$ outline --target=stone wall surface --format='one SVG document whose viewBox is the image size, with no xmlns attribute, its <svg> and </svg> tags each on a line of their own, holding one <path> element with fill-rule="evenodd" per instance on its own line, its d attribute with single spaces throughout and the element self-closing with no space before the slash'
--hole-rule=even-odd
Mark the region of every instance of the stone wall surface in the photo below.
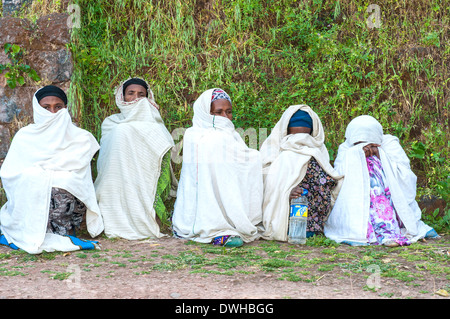
<svg viewBox="0 0 450 319">
<path fill-rule="evenodd" d="M 9 15 L 10 15 L 21 8 L 21 7 L 26 5 L 32 2 L 32 0 L 2 0 L 3 14 L 4 16 Z"/>
<path fill-rule="evenodd" d="M 73 63 L 71 53 L 67 46 L 70 40 L 70 31 L 67 25 L 68 14 L 62 13 L 55 13 L 41 17 L 34 23 L 29 20 L 7 16 L 0 18 L 0 64 L 6 64 L 11 63 L 3 48 L 6 43 L 17 44 L 24 52 L 22 63 L 26 64 L 36 71 L 42 80 L 38 83 L 26 78 L 26 84 L 12 89 L 7 85 L 4 75 L 5 71 L 0 76 L 0 160 L 5 158 L 12 138 L 18 129 L 32 122 L 32 98 L 36 90 L 42 86 L 51 84 L 56 85 L 67 91 L 69 86 L 73 68 Z"/>
</svg>

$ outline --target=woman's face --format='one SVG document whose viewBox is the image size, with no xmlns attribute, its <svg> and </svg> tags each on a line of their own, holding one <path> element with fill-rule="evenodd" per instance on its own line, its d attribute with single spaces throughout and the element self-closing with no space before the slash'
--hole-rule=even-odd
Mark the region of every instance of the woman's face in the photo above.
<svg viewBox="0 0 450 319">
<path fill-rule="evenodd" d="M 210 114 L 213 115 L 218 116 L 222 116 L 227 118 L 232 121 L 232 106 L 230 102 L 228 100 L 224 99 L 220 99 L 213 101 L 211 104 Z"/>
<path fill-rule="evenodd" d="M 287 129 L 288 134 L 306 133 L 309 134 L 311 133 L 311 128 L 307 127 L 288 127 L 288 131 Z"/>
<path fill-rule="evenodd" d="M 130 102 L 135 100 L 139 98 L 146 97 L 147 95 L 147 93 L 146 88 L 138 84 L 130 84 L 130 85 L 126 87 L 125 92 L 124 98 L 125 102 Z"/>
<path fill-rule="evenodd" d="M 45 109 L 51 112 L 51 113 L 55 113 L 64 108 L 66 108 L 66 106 L 63 101 L 63 100 L 58 97 L 52 96 L 46 96 L 39 101 L 39 104 Z"/>
</svg>

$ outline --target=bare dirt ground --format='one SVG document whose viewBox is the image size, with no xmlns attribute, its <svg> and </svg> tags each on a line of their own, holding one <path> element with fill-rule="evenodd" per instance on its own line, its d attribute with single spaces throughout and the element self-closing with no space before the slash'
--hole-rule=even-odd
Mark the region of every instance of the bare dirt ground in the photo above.
<svg viewBox="0 0 450 319">
<path fill-rule="evenodd" d="M 2 246 L 0 250 L 0 299 L 179 299 L 215 299 L 219 298 L 236 299 L 352 299 L 449 299 L 445 293 L 450 291 L 449 253 L 450 239 L 448 235 L 440 239 L 417 243 L 408 247 L 389 248 L 385 247 L 352 247 L 345 245 L 332 245 L 327 241 L 317 245 L 297 245 L 259 240 L 239 248 L 226 249 L 204 244 L 196 244 L 171 237 L 138 241 L 118 239 L 97 238 L 103 249 L 92 251 L 77 251 L 69 253 L 46 253 L 39 255 L 31 255 Z"/>
</svg>

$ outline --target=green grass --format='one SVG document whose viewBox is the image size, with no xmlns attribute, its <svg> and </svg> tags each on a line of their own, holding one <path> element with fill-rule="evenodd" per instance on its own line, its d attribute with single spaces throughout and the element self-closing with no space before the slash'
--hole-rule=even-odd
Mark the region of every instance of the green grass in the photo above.
<svg viewBox="0 0 450 319">
<path fill-rule="evenodd" d="M 381 247 L 350 248 L 350 252 L 344 252 L 338 251 L 339 245 L 333 248 L 315 248 L 316 254 L 312 255 L 313 251 L 300 250 L 295 246 L 287 245 L 276 242 L 268 242 L 264 241 L 255 246 L 244 246 L 238 249 L 226 249 L 205 244 L 189 243 L 189 246 L 196 246 L 195 251 L 183 252 L 178 255 L 162 255 L 163 261 L 152 266 L 153 270 L 164 271 L 182 269 L 190 269 L 192 273 L 217 274 L 232 275 L 230 274 L 246 273 L 250 274 L 259 271 L 275 274 L 280 280 L 313 282 L 325 274 L 331 274 L 335 276 L 344 272 L 365 275 L 371 272 L 367 269 L 376 269 L 382 277 L 392 278 L 407 283 L 420 281 L 426 273 L 438 276 L 448 276 L 450 269 L 448 265 L 448 256 L 439 251 L 440 247 L 445 247 L 447 243 L 428 245 L 423 245 L 419 243 L 396 249 L 388 249 Z M 405 266 L 405 264 L 426 261 L 425 263 L 419 263 L 414 266 Z"/>
<path fill-rule="evenodd" d="M 445 284 L 450 278 L 450 272 L 448 250 L 449 244 L 448 237 L 437 241 L 420 242 L 404 247 L 389 248 L 381 246 L 352 247 L 344 245 L 323 246 L 316 244 L 326 239 L 322 236 L 317 236 L 322 238 L 309 238 L 306 245 L 299 246 L 273 241 L 259 241 L 236 248 L 227 248 L 192 242 L 180 243 L 179 249 L 166 248 L 163 242 L 156 250 L 148 250 L 142 246 L 137 249 L 112 249 L 96 251 L 86 251 L 82 257 L 76 252 L 65 256 L 56 252 L 43 255 L 30 255 L 23 252 L 9 252 L 1 255 L 0 276 L 26 276 L 38 269 L 44 274 L 48 274 L 50 279 L 65 280 L 73 273 L 68 270 L 68 265 L 79 264 L 85 277 L 91 272 L 93 277 L 117 278 L 124 274 L 132 274 L 138 276 L 151 275 L 156 272 L 169 273 L 199 274 L 204 277 L 215 276 L 242 276 L 249 279 L 270 277 L 270 280 L 297 282 L 314 285 L 322 282 L 339 290 L 339 282 L 346 283 L 350 280 L 354 283 L 354 288 L 375 293 L 381 296 L 392 297 L 391 289 L 402 285 L 422 294 L 432 294 L 441 288 L 449 292 L 449 287 Z M 378 276 L 381 288 L 372 286 L 373 276 Z"/>
<path fill-rule="evenodd" d="M 27 274 L 23 272 L 14 269 L 10 269 L 6 267 L 0 266 L 0 276 L 7 276 L 5 277 L 14 276 L 26 276 Z"/>
</svg>

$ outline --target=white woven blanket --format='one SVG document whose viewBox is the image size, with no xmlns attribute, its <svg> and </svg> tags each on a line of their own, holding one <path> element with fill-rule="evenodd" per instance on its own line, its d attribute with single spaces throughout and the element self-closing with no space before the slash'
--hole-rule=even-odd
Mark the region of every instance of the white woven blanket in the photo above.
<svg viewBox="0 0 450 319">
<path fill-rule="evenodd" d="M 262 189 L 262 176 L 260 155 L 258 151 L 247 147 L 239 134 L 235 131 L 233 123 L 227 118 L 210 114 L 211 95 L 214 88 L 203 93 L 194 104 L 193 127 L 186 130 L 183 141 L 183 162 L 173 218 L 173 227 L 178 236 L 200 242 L 209 243 L 215 236 L 233 235 L 240 236 L 245 243 L 259 238 L 257 226 L 261 221 Z"/>
<path fill-rule="evenodd" d="M 329 155 L 324 143 L 325 136 L 322 124 L 316 113 L 308 105 L 293 105 L 288 108 L 274 127 L 271 133 L 260 148 L 263 160 L 264 182 L 263 224 L 264 226 L 263 239 L 286 241 L 287 236 L 289 213 L 289 196 L 292 189 L 302 181 L 305 176 L 308 162 L 313 156 L 325 172 L 338 182 L 332 193 L 332 204 L 339 193 L 343 177 L 337 173 L 329 163 Z M 299 110 L 303 110 L 310 115 L 313 121 L 313 130 L 311 135 L 304 133 L 287 135 L 287 128 L 292 115 Z"/>
<path fill-rule="evenodd" d="M 409 160 L 401 146 L 397 137 L 383 133 L 383 129 L 376 119 L 370 116 L 364 115 L 352 120 L 347 127 L 345 135 L 346 141 L 339 146 L 337 157 L 334 164 L 337 171 L 346 177 L 334 207 L 325 225 L 325 235 L 338 242 L 347 241 L 366 245 L 370 202 L 370 180 L 363 148 L 367 143 L 375 143 L 380 144 L 379 150 L 380 158 L 387 181 L 384 182 L 389 186 L 393 203 L 397 213 L 404 225 L 404 235 L 414 242 L 423 237 L 432 228 L 421 221 L 421 211 L 415 199 L 417 177 L 411 170 Z M 355 142 L 364 142 L 354 146 Z"/>
<path fill-rule="evenodd" d="M 8 201 L 2 208 L 0 212 L 1 231 L 9 242 L 30 253 L 39 253 L 44 250 L 48 251 L 59 250 L 68 251 L 81 249 L 72 243 L 68 237 L 54 235 L 48 237 L 46 233 L 52 186 L 67 190 L 87 206 L 86 218 L 88 231 L 93 238 L 103 232 L 103 225 L 96 199 L 92 180 L 90 164 L 93 156 L 98 150 L 99 146 L 92 134 L 73 125 L 67 109 L 63 109 L 54 114 L 41 107 L 34 95 L 33 100 L 34 123 L 19 130 L 13 140 L 0 172 L 4 188 L 6 192 Z"/>
<path fill-rule="evenodd" d="M 121 112 L 107 117 L 102 124 L 101 147 L 97 163 L 98 175 L 95 182 L 96 193 L 105 226 L 105 234 L 109 237 L 120 237 L 132 240 L 163 236 L 156 220 L 156 214 L 153 208 L 162 159 L 174 144 L 173 139 L 164 124 L 153 98 L 153 94 L 149 88 L 149 98 L 142 98 L 129 103 L 124 101 L 122 91 L 122 84 L 116 91 L 116 103 Z"/>
</svg>

